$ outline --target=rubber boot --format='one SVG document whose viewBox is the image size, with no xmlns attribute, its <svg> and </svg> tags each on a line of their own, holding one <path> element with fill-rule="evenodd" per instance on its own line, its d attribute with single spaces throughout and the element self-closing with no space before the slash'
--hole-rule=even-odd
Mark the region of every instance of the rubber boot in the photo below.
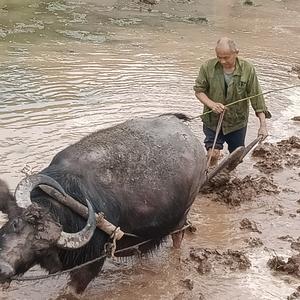
<svg viewBox="0 0 300 300">
<path fill-rule="evenodd" d="M 216 166 L 220 157 L 220 150 L 218 149 L 214 149 L 210 148 L 209 150 L 208 148 L 207 157 L 208 160 L 211 155 L 210 166 L 211 167 Z"/>
</svg>

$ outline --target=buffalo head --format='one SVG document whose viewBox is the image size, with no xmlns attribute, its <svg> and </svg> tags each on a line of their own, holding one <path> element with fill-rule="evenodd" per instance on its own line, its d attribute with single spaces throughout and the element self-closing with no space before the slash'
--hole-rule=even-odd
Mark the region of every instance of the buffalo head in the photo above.
<svg viewBox="0 0 300 300">
<path fill-rule="evenodd" d="M 59 222 L 58 218 L 45 207 L 36 203 L 31 203 L 30 198 L 30 192 L 39 185 L 49 185 L 56 188 L 60 193 L 65 194 L 63 188 L 55 181 L 49 177 L 40 174 L 29 177 L 21 181 L 16 190 L 15 197 L 10 193 L 6 184 L 0 179 L 0 209 L 4 213 L 8 215 L 8 220 L 0 230 L 0 282 L 10 281 L 12 276 L 22 274 L 34 265 L 37 264 L 46 269 L 51 273 L 61 270 L 61 265 L 58 254 L 59 248 L 68 249 L 77 249 L 87 244 L 93 235 L 96 225 L 95 214 L 91 204 L 87 201 L 89 212 L 89 218 L 85 227 L 80 231 L 76 233 L 70 233 L 64 232 Z M 27 202 L 30 206 L 24 207 L 18 205 L 19 201 Z"/>
</svg>

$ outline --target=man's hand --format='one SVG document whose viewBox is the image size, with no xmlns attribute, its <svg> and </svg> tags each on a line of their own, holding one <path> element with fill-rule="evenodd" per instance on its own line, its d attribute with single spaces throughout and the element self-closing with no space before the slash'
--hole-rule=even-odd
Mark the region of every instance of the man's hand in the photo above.
<svg viewBox="0 0 300 300">
<path fill-rule="evenodd" d="M 219 114 L 226 110 L 226 107 L 221 103 L 219 103 L 211 101 L 210 106 L 209 106 L 211 110 L 215 113 Z"/>
<path fill-rule="evenodd" d="M 266 126 L 261 126 L 258 131 L 258 136 L 261 136 L 262 138 L 263 141 L 268 135 L 268 132 Z"/>
<path fill-rule="evenodd" d="M 222 103 L 215 102 L 209 98 L 208 97 L 205 93 L 201 92 L 197 93 L 196 91 L 195 95 L 200 101 L 201 103 L 205 105 L 209 108 L 215 113 L 219 114 L 223 112 L 226 108 Z"/>
</svg>

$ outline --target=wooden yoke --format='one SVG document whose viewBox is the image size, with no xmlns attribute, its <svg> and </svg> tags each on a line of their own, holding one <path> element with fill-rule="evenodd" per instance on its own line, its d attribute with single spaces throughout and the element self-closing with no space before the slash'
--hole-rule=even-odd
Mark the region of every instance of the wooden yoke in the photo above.
<svg viewBox="0 0 300 300">
<path fill-rule="evenodd" d="M 75 200 L 71 197 L 69 195 L 65 196 L 55 189 L 49 186 L 43 185 L 39 187 L 46 193 L 62 204 L 68 207 L 76 213 L 86 219 L 88 218 L 88 208 Z M 102 213 L 98 213 L 97 215 L 96 213 L 96 218 L 97 228 L 103 231 L 109 235 L 111 237 L 117 240 L 119 240 L 123 237 L 124 233 L 119 227 L 117 227 L 105 219 L 104 214 Z"/>
</svg>

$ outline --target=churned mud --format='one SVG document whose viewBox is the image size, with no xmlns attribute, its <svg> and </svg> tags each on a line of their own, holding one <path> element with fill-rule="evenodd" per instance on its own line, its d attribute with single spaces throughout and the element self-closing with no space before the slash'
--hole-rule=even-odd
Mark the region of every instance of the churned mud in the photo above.
<svg viewBox="0 0 300 300">
<path fill-rule="evenodd" d="M 249 258 L 245 254 L 240 251 L 231 250 L 229 249 L 225 251 L 220 251 L 213 249 L 207 249 L 197 248 L 199 249 L 192 248 L 190 251 L 190 260 L 196 263 L 196 268 L 199 274 L 205 274 L 212 271 L 212 270 L 223 269 L 223 271 L 227 270 L 227 269 L 232 271 L 237 270 L 241 270 L 249 268 L 251 265 Z"/>
<path fill-rule="evenodd" d="M 279 189 L 272 181 L 272 179 L 265 176 L 255 176 L 253 177 L 249 175 L 241 179 L 237 177 L 233 177 L 229 174 L 221 174 L 216 176 L 212 181 L 201 193 L 207 194 L 211 193 L 210 197 L 215 201 L 222 202 L 231 206 L 238 206 L 243 202 L 250 201 L 254 199 L 259 195 L 264 194 L 279 194 Z"/>
<path fill-rule="evenodd" d="M 274 171 L 283 169 L 285 167 L 290 168 L 296 167 L 300 167 L 300 138 L 293 136 L 286 140 L 283 140 L 275 144 L 268 143 L 264 143 L 256 148 L 253 152 L 252 156 L 256 158 L 257 162 L 254 166 L 264 173 L 268 174 Z"/>
<path fill-rule="evenodd" d="M 292 67 L 290 72 L 293 73 L 297 74 L 299 79 L 300 79 L 300 65 L 296 65 L 292 66 Z"/>
<path fill-rule="evenodd" d="M 246 239 L 245 240 L 245 241 L 248 245 L 250 247 L 259 247 L 263 245 L 263 244 L 262 240 L 258 237 L 250 237 Z"/>
<path fill-rule="evenodd" d="M 272 270 L 290 275 L 300 278 L 300 237 L 298 237 L 295 241 L 292 237 L 286 236 L 288 237 L 280 237 L 278 238 L 284 239 L 288 241 L 291 241 L 291 249 L 298 251 L 298 254 L 293 255 L 286 260 L 282 257 L 276 255 L 268 260 L 268 265 Z"/>
<path fill-rule="evenodd" d="M 257 146 L 252 152 L 252 156 L 255 160 L 254 167 L 266 175 L 259 174 L 254 176 L 248 175 L 243 178 L 238 178 L 233 170 L 233 174 L 228 172 L 222 172 L 215 177 L 199 192 L 207 195 L 215 201 L 221 202 L 231 206 L 237 206 L 244 202 L 250 201 L 257 198 L 260 195 L 275 195 L 280 193 L 281 187 L 275 184 L 272 175 L 273 172 L 281 170 L 285 168 L 291 168 L 300 167 L 300 138 L 293 136 L 288 139 L 275 143 L 263 143 Z M 282 212 L 280 208 L 274 210 L 280 215 Z"/>
<path fill-rule="evenodd" d="M 285 273 L 291 275 L 293 275 L 299 278 L 300 278 L 300 254 L 296 255 L 290 256 L 286 262 L 284 258 L 276 256 L 268 261 L 268 266 L 272 269 L 276 271 Z"/>
<path fill-rule="evenodd" d="M 261 233 L 261 230 L 258 229 L 258 225 L 254 221 L 250 221 L 250 220 L 246 218 L 244 219 L 240 222 L 240 229 L 245 229 L 250 231 L 255 232 Z"/>
</svg>

